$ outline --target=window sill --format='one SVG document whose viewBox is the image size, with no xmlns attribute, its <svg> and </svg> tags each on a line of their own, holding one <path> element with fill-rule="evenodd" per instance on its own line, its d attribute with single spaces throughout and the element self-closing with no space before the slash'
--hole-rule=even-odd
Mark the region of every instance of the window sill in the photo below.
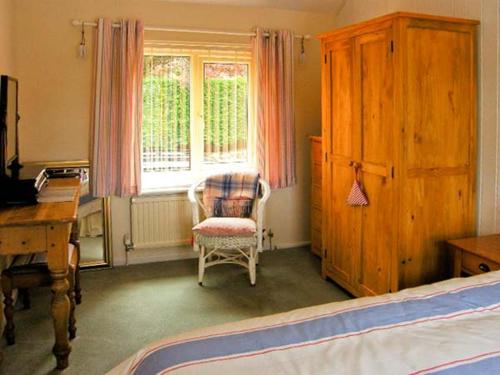
<svg viewBox="0 0 500 375">
<path fill-rule="evenodd" d="M 181 186 L 164 187 L 152 188 L 147 188 L 141 191 L 140 196 L 143 197 L 161 195 L 167 195 L 174 194 L 187 193 L 190 187 L 190 185 L 183 185 Z"/>
</svg>

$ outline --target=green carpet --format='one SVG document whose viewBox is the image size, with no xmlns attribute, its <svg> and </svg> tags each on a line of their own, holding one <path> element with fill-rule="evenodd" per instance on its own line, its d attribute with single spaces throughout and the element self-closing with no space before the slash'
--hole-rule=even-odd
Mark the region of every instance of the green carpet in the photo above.
<svg viewBox="0 0 500 375">
<path fill-rule="evenodd" d="M 83 302 L 77 308 L 77 338 L 73 340 L 69 367 L 63 374 L 99 375 L 106 372 L 139 349 L 152 341 L 174 334 L 197 328 L 285 311 L 313 305 L 348 299 L 347 295 L 332 283 L 320 278 L 320 261 L 305 248 L 265 252 L 261 257 L 257 272 L 257 287 L 250 287 L 246 270 L 235 265 L 223 265 L 210 268 L 206 271 L 203 288 L 197 285 L 197 263 L 196 259 L 115 268 L 108 270 L 82 272 Z M 23 311 L 19 302 L 15 313 L 16 345 L 6 347 L 4 339 L 1 345 L 5 359 L 0 367 L 0 374 L 17 375 L 58 373 L 54 370 L 55 362 L 51 350 L 53 343 L 52 321 L 49 315 L 50 290 L 39 289 L 32 292 L 32 309 Z"/>
</svg>

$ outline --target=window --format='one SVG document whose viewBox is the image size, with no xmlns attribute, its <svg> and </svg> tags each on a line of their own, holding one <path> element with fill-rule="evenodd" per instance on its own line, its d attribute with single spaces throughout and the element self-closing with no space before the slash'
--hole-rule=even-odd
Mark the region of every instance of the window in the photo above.
<svg viewBox="0 0 500 375">
<path fill-rule="evenodd" d="M 167 48 L 145 48 L 143 87 L 142 162 L 142 177 L 144 191 L 190 185 L 197 178 L 213 172 L 237 168 L 248 168 L 252 163 L 250 122 L 251 124 L 250 101 L 250 55 L 246 49 Z"/>
</svg>

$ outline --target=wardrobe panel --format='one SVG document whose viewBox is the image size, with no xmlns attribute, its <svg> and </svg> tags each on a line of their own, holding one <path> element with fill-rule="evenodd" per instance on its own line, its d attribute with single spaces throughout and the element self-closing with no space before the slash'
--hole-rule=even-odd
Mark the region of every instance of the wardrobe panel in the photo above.
<svg viewBox="0 0 500 375">
<path fill-rule="evenodd" d="M 394 241 L 397 230 L 397 226 L 394 221 L 393 179 L 386 177 L 382 177 L 378 175 L 365 173 L 362 177 L 362 182 L 369 201 L 369 206 L 356 208 L 362 212 L 361 225 L 360 254 L 356 270 L 357 280 L 364 295 L 381 294 L 389 292 L 390 286 L 390 274 L 391 258 L 394 246 Z"/>
<path fill-rule="evenodd" d="M 472 115 L 473 108 L 471 99 L 473 78 L 476 73 L 473 68 L 473 42 L 471 34 L 460 29 L 456 30 L 450 27 L 439 29 L 418 24 L 409 26 L 406 33 L 406 47 L 407 95 L 407 113 L 406 144 L 408 148 L 407 161 L 409 169 L 452 168 L 469 166 L 471 159 L 470 147 Z"/>
<path fill-rule="evenodd" d="M 450 276 L 451 266 L 449 255 L 444 245 L 445 240 L 473 235 L 473 228 L 470 228 L 470 204 L 469 199 L 472 188 L 467 174 L 462 175 L 438 176 L 431 176 L 407 179 L 403 185 L 403 194 L 405 198 L 401 201 L 403 215 L 400 219 L 400 267 L 402 274 L 400 285 L 400 289 L 442 280 Z"/>
<path fill-rule="evenodd" d="M 393 104 L 392 100 L 393 84 L 392 56 L 391 47 L 390 28 L 381 31 L 361 36 L 356 39 L 356 58 L 359 63 L 359 82 L 361 121 L 361 157 L 364 162 L 386 165 L 388 160 L 392 160 L 394 144 L 393 145 L 392 128 Z"/>
<path fill-rule="evenodd" d="M 353 105 L 353 77 L 352 54 L 352 40 L 343 40 L 335 43 L 331 52 L 331 97 L 332 121 L 332 145 L 333 149 L 329 152 L 346 157 L 351 157 L 353 152 L 353 115 L 352 111 Z"/>
<path fill-rule="evenodd" d="M 353 177 L 352 169 L 347 162 L 340 160 L 335 160 L 332 164 L 332 179 L 329 185 L 329 194 L 331 201 L 331 226 L 329 246 L 327 249 L 327 268 L 330 272 L 334 272 L 341 281 L 351 283 L 353 276 L 354 266 L 354 262 L 358 257 L 359 248 L 357 239 L 359 238 L 359 227 L 354 223 L 358 222 L 360 210 L 355 210 L 351 207 L 347 205 L 346 200 L 348 196 L 352 185 Z"/>
</svg>

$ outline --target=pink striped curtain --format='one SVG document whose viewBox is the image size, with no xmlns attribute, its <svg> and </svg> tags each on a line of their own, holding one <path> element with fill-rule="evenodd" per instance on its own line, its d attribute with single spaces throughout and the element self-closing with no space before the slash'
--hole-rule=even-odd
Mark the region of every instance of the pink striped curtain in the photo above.
<svg viewBox="0 0 500 375">
<path fill-rule="evenodd" d="M 295 165 L 295 130 L 294 119 L 293 44 L 294 37 L 292 32 L 287 30 L 280 31 L 265 30 L 258 28 L 252 44 L 255 73 L 256 107 L 257 137 L 257 159 L 259 171 L 269 183 L 272 188 L 283 188 L 288 187 L 296 183 Z"/>
<path fill-rule="evenodd" d="M 93 125 L 91 159 L 91 188 L 94 196 L 103 197 L 112 195 L 123 196 L 137 195 L 140 191 L 140 178 L 141 174 L 140 163 L 142 108 L 143 46 L 144 42 L 143 38 L 144 30 L 142 21 L 130 20 L 122 20 L 120 27 L 113 27 L 110 19 L 99 19 L 98 24 L 96 46 L 96 56 L 94 76 L 94 92 Z"/>
</svg>

